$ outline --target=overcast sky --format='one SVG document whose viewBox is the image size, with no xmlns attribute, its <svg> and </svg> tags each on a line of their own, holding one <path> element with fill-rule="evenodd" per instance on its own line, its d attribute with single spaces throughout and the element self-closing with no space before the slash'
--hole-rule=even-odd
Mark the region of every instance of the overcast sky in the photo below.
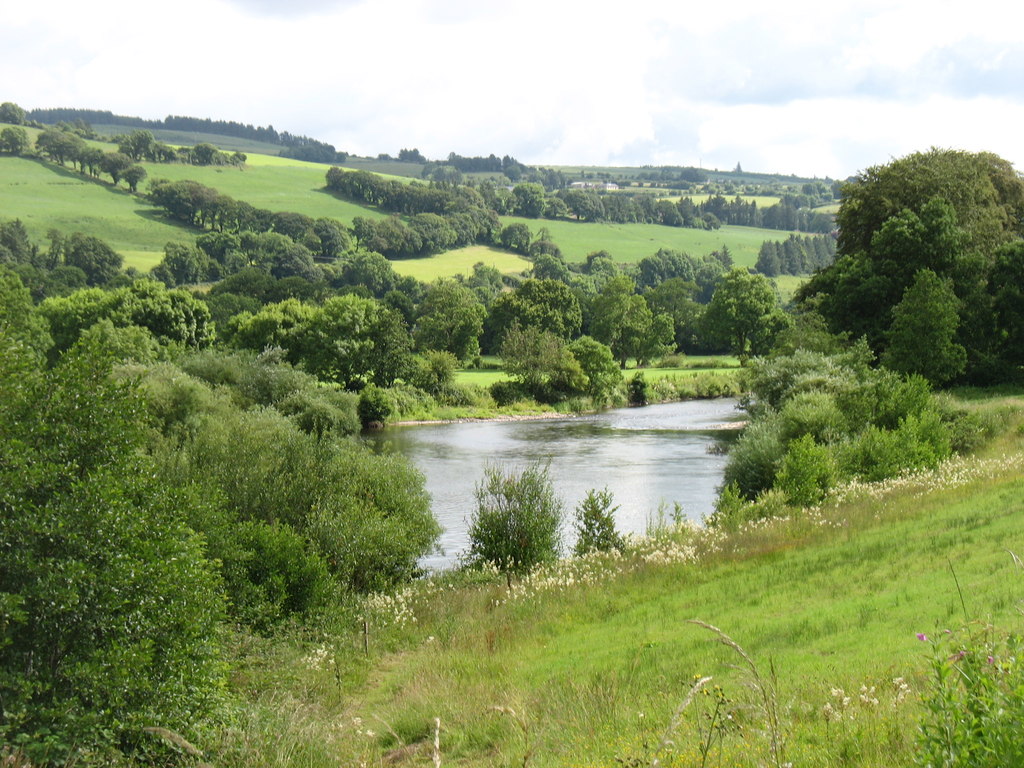
<svg viewBox="0 0 1024 768">
<path fill-rule="evenodd" d="M 871 165 L 932 146 L 994 151 L 1024 170 L 1024 10 L 1004 0 L 901 2 L 895 0 L 746 2 L 507 0 L 184 0 L 163 4 L 134 0 L 14 1 L 4 4 L 0 36 L 0 99 L 27 107 L 82 107 L 158 119 L 171 113 L 265 125 L 321 139 L 349 152 L 373 155 L 415 147 L 428 156 L 510 154 L 529 164 L 677 164 L 719 168 L 843 178 Z"/>
</svg>

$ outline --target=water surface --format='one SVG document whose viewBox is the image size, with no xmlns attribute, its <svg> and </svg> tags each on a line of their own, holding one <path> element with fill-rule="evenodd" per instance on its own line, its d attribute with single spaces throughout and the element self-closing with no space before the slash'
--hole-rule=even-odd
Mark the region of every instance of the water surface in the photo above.
<svg viewBox="0 0 1024 768">
<path fill-rule="evenodd" d="M 715 449 L 736 434 L 720 426 L 745 418 L 734 399 L 690 401 L 615 410 L 585 416 L 533 421 L 480 422 L 393 427 L 366 437 L 380 450 L 395 450 L 410 459 L 424 474 L 434 513 L 444 529 L 440 542 L 443 553 L 424 558 L 423 566 L 435 569 L 451 565 L 466 548 L 468 521 L 475 503 L 474 491 L 488 465 L 519 470 L 531 462 L 548 463 L 555 490 L 567 510 L 566 539 L 572 546 L 571 512 L 590 488 L 609 488 L 618 506 L 616 521 L 618 531 L 643 533 L 662 507 L 670 513 L 677 502 L 687 518 L 698 520 L 711 511 L 727 458 Z"/>
</svg>

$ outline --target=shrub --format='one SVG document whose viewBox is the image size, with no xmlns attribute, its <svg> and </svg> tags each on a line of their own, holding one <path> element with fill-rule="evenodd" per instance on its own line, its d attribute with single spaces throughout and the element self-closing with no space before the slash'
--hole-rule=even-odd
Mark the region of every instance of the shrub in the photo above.
<svg viewBox="0 0 1024 768">
<path fill-rule="evenodd" d="M 494 381 L 490 386 L 490 393 L 492 398 L 499 407 L 505 407 L 527 398 L 528 396 L 520 382 L 509 380 Z"/>
<path fill-rule="evenodd" d="M 729 460 L 724 473 L 724 485 L 735 484 L 744 498 L 753 499 L 760 492 L 772 487 L 786 450 L 785 442 L 782 440 L 780 423 L 777 415 L 772 414 L 751 423 L 743 432 L 730 451 Z"/>
<path fill-rule="evenodd" d="M 358 397 L 352 393 L 326 388 L 317 388 L 297 391 L 279 403 L 277 407 L 282 414 L 289 416 L 296 425 L 305 432 L 320 437 L 331 435 L 343 436 L 357 433 L 361 427 L 360 418 L 357 412 Z"/>
<path fill-rule="evenodd" d="M 357 409 L 360 420 L 364 428 L 375 424 L 383 425 L 393 412 L 393 406 L 386 392 L 375 385 L 371 384 L 366 386 L 360 394 Z"/>
<path fill-rule="evenodd" d="M 648 385 L 645 378 L 641 372 L 637 372 L 627 383 L 627 394 L 629 404 L 635 406 L 642 406 L 648 404 Z"/>
<path fill-rule="evenodd" d="M 606 488 L 600 491 L 591 488 L 575 510 L 575 527 L 577 538 L 573 553 L 578 556 L 593 551 L 607 552 L 613 550 L 622 550 L 624 546 L 623 538 L 615 529 L 614 513 L 620 508 L 613 504 L 613 497 L 610 491 Z"/>
<path fill-rule="evenodd" d="M 561 553 L 561 523 L 564 509 L 555 494 L 547 470 L 534 465 L 523 470 L 521 474 L 505 473 L 495 467 L 487 467 L 483 481 L 476 487 L 476 508 L 471 519 L 468 533 L 470 542 L 468 558 L 471 563 L 492 563 L 506 573 L 522 574 L 541 563 L 556 559 Z"/>
<path fill-rule="evenodd" d="M 232 612 L 236 618 L 258 631 L 266 631 L 290 617 L 308 614 L 325 604 L 331 595 L 331 582 L 325 560 L 311 549 L 307 540 L 286 525 L 246 521 L 234 528 L 234 558 L 224 561 L 223 569 L 229 592 L 232 596 Z"/>
<path fill-rule="evenodd" d="M 0 570 L 0 675 L 0 742 L 18 744 L 34 762 L 75 763 L 76 752 L 133 749 L 144 727 L 155 724 L 189 735 L 218 709 L 223 682 L 217 637 L 223 609 L 219 580 L 204 555 L 202 541 L 182 523 L 180 510 L 196 501 L 159 479 L 143 449 L 145 421 L 140 400 L 130 387 L 109 379 L 109 363 L 87 341 L 46 373 L 35 368 L 34 358 L 0 329 L 0 540 L 4 546 Z"/>
<path fill-rule="evenodd" d="M 820 502 L 836 480 L 836 468 L 835 461 L 828 447 L 816 444 L 811 435 L 804 435 L 790 444 L 782 462 L 775 484 L 785 495 L 789 503 L 796 506 L 805 507 L 813 506 Z"/>
</svg>

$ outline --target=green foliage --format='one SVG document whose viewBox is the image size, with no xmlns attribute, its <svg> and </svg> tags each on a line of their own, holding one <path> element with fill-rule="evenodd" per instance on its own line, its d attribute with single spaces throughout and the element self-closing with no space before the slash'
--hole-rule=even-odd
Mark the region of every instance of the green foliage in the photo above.
<svg viewBox="0 0 1024 768">
<path fill-rule="evenodd" d="M 428 350 L 423 354 L 415 359 L 413 371 L 410 375 L 410 383 L 432 395 L 440 395 L 448 390 L 453 386 L 455 373 L 458 367 L 458 360 L 453 353 L 446 351 Z"/>
<path fill-rule="evenodd" d="M 566 397 L 584 392 L 589 384 L 579 362 L 562 339 L 550 331 L 545 331 L 535 326 L 521 327 L 515 323 L 506 333 L 501 348 L 501 355 L 506 372 L 518 381 L 522 389 L 541 402 L 556 402 Z"/>
<path fill-rule="evenodd" d="M 518 474 L 512 472 L 506 473 L 496 467 L 487 467 L 483 481 L 476 487 L 476 507 L 470 519 L 468 561 L 475 564 L 490 563 L 508 574 L 523 574 L 540 564 L 557 558 L 561 551 L 561 525 L 564 508 L 554 493 L 547 469 L 532 464 Z"/>
<path fill-rule="evenodd" d="M 825 446 L 817 444 L 811 434 L 805 434 L 789 444 L 774 485 L 785 494 L 789 504 L 799 507 L 810 507 L 820 502 L 836 481 L 837 475 L 835 460 L 831 451 Z"/>
<path fill-rule="evenodd" d="M 605 345 L 588 336 L 582 336 L 568 345 L 569 350 L 576 359 L 587 380 L 586 391 L 595 403 L 600 404 L 605 402 L 618 388 L 622 380 L 622 372 L 615 360 L 610 349 Z"/>
<path fill-rule="evenodd" d="M 38 762 L 74 762 L 76 753 L 137 748 L 142 728 L 156 723 L 188 736 L 219 708 L 223 682 L 218 643 L 218 624 L 223 614 L 219 580 L 205 557 L 201 541 L 183 524 L 180 512 L 196 500 L 157 478 L 152 463 L 142 455 L 143 420 L 138 399 L 128 387 L 109 381 L 106 360 L 89 344 L 64 357 L 59 367 L 43 372 L 20 344 L 0 330 L 0 540 L 5 548 L 0 571 L 0 617 L 4 638 L 0 646 L 0 698 L 3 702 L 0 740 L 21 745 Z"/>
<path fill-rule="evenodd" d="M 786 452 L 786 446 L 782 436 L 781 425 L 777 415 L 771 415 L 754 420 L 745 430 L 730 450 L 728 463 L 725 469 L 723 478 L 726 486 L 735 485 L 745 498 L 752 499 L 759 493 L 772 487 Z"/>
<path fill-rule="evenodd" d="M 960 321 L 958 310 L 959 302 L 953 290 L 952 281 L 939 278 L 933 271 L 925 269 L 918 272 L 913 282 L 904 293 L 901 301 L 893 309 L 893 321 L 888 333 L 888 345 L 881 359 L 882 364 L 898 372 L 919 374 L 934 384 L 940 385 L 960 375 L 966 369 L 967 355 L 965 348 L 955 340 Z"/>
<path fill-rule="evenodd" d="M 450 351 L 458 360 L 466 361 L 480 353 L 479 340 L 487 312 L 471 289 L 453 280 L 439 280 L 429 288 L 417 311 L 416 329 L 414 335 L 418 350 Z"/>
<path fill-rule="evenodd" d="M 629 404 L 635 406 L 643 406 L 648 404 L 648 384 L 642 372 L 638 371 L 627 381 L 627 396 Z"/>
<path fill-rule="evenodd" d="M 775 336 L 788 325 L 788 320 L 779 307 L 779 299 L 772 283 L 764 275 L 752 274 L 741 268 L 735 268 L 724 276 L 715 291 L 703 317 L 705 332 L 712 338 L 728 347 L 732 353 L 741 357 L 766 353 L 771 347 Z"/>
<path fill-rule="evenodd" d="M 590 489 L 576 508 L 574 521 L 577 538 L 573 553 L 578 557 L 593 551 L 606 552 L 613 550 L 623 551 L 625 545 L 622 537 L 615 529 L 615 513 L 619 507 L 613 503 L 613 497 L 610 491 L 606 488 L 602 490 Z"/>
<path fill-rule="evenodd" d="M 370 383 L 360 393 L 357 408 L 359 418 L 364 428 L 373 425 L 384 425 L 394 410 L 386 391 Z"/>
<path fill-rule="evenodd" d="M 923 632 L 917 636 L 932 645 L 931 673 L 924 701 L 926 713 L 920 731 L 917 763 L 922 766 L 948 766 L 952 768 L 978 768 L 1024 764 L 1024 742 L 1020 737 L 1020 724 L 1024 718 L 1024 667 L 1020 662 L 1024 642 L 1019 634 L 1003 632 L 992 626 L 983 624 L 966 626 L 954 632 L 942 632 L 929 639 Z"/>
<path fill-rule="evenodd" d="M 325 606 L 333 594 L 334 584 L 323 556 L 311 548 L 308 540 L 285 524 L 248 520 L 231 527 L 231 542 L 220 555 L 225 582 L 232 599 L 231 611 L 234 617 L 257 631 L 267 632 L 290 618 L 306 617 Z"/>
</svg>

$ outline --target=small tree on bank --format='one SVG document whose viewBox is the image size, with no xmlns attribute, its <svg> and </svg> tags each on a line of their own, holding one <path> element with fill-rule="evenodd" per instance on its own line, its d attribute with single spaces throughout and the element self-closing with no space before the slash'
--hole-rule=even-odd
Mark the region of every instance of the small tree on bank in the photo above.
<svg viewBox="0 0 1024 768">
<path fill-rule="evenodd" d="M 469 560 L 473 563 L 492 563 L 508 575 L 525 573 L 540 564 L 557 558 L 562 550 L 561 527 L 563 505 L 554 492 L 547 468 L 531 465 L 518 474 L 513 471 L 506 473 L 496 467 L 486 467 L 484 478 L 476 489 L 476 507 L 469 526 Z"/>
</svg>

